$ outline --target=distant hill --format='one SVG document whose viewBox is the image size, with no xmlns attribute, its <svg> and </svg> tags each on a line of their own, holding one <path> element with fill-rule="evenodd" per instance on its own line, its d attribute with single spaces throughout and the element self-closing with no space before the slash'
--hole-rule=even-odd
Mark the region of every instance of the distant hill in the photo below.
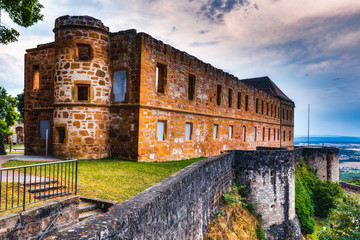
<svg viewBox="0 0 360 240">
<path fill-rule="evenodd" d="M 339 136 L 310 136 L 310 143 L 312 144 L 331 143 L 360 143 L 360 138 L 358 137 Z M 295 137 L 294 140 L 294 144 L 305 143 L 307 143 L 308 139 L 307 137 Z"/>
</svg>

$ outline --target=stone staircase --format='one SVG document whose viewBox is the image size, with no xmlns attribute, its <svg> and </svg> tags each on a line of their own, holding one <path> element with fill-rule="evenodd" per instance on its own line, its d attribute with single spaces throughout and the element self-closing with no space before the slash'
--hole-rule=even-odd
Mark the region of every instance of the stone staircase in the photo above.
<svg viewBox="0 0 360 240">
<path fill-rule="evenodd" d="M 87 218 L 104 213 L 104 211 L 98 207 L 95 203 L 90 202 L 83 199 L 80 200 L 79 209 L 79 221 L 81 221 Z"/>
<path fill-rule="evenodd" d="M 37 200 L 42 200 L 59 197 L 60 196 L 64 196 L 69 194 L 70 192 L 66 190 L 66 186 L 62 186 L 57 180 L 46 180 L 46 181 L 34 183 L 28 183 L 26 184 L 27 188 L 27 191 L 31 194 L 33 194 L 33 198 Z"/>
</svg>

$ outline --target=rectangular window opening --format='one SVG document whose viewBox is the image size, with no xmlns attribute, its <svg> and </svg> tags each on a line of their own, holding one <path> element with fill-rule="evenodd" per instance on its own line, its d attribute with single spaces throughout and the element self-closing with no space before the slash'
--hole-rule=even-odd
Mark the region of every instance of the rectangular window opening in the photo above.
<svg viewBox="0 0 360 240">
<path fill-rule="evenodd" d="M 245 111 L 248 111 L 248 95 L 246 95 L 245 98 Z"/>
<path fill-rule="evenodd" d="M 280 129 L 278 129 L 277 139 L 279 142 L 280 138 Z"/>
<path fill-rule="evenodd" d="M 268 141 L 270 141 L 271 133 L 271 129 L 269 127 L 268 132 Z"/>
<path fill-rule="evenodd" d="M 285 137 L 286 131 L 283 131 L 283 141 L 286 141 L 286 135 Z"/>
<path fill-rule="evenodd" d="M 65 136 L 66 132 L 65 131 L 65 127 L 56 127 L 56 131 L 55 142 L 58 143 L 65 143 Z"/>
<path fill-rule="evenodd" d="M 257 127 L 254 127 L 254 141 L 257 141 Z"/>
<path fill-rule="evenodd" d="M 117 102 L 121 102 L 125 101 L 125 97 L 127 89 L 127 76 L 126 71 L 121 71 L 117 72 L 114 72 L 113 81 L 113 87 L 114 101 Z"/>
<path fill-rule="evenodd" d="M 192 101 L 193 99 L 194 101 L 195 95 L 195 80 L 196 80 L 195 76 L 190 74 L 189 76 L 188 89 L 188 99 Z"/>
<path fill-rule="evenodd" d="M 185 134 L 185 138 L 187 141 L 192 140 L 192 136 L 193 128 L 192 123 L 186 123 L 186 127 L 185 132 L 186 130 Z"/>
<path fill-rule="evenodd" d="M 241 107 L 241 92 L 238 92 L 237 99 L 237 109 L 240 109 Z"/>
<path fill-rule="evenodd" d="M 274 141 L 276 141 L 276 129 L 274 127 Z"/>
<path fill-rule="evenodd" d="M 166 130 L 167 132 L 166 126 L 167 128 L 166 123 L 166 121 L 158 121 L 157 124 L 157 140 L 160 141 L 165 141 L 166 137 Z"/>
<path fill-rule="evenodd" d="M 291 141 L 292 137 L 291 139 L 292 135 L 291 137 L 291 131 L 289 131 L 289 141 Z"/>
<path fill-rule="evenodd" d="M 217 85 L 217 105 L 220 106 L 221 104 L 221 98 L 222 86 L 221 85 Z"/>
<path fill-rule="evenodd" d="M 258 113 L 258 112 L 259 108 L 258 110 L 259 106 L 259 99 L 256 99 L 256 113 Z"/>
<path fill-rule="evenodd" d="M 269 103 L 266 104 L 266 110 L 267 108 L 266 112 L 266 115 L 269 115 Z"/>
<path fill-rule="evenodd" d="M 265 126 L 263 129 L 263 135 L 262 133 L 263 137 L 262 135 L 262 140 L 265 141 Z"/>
<path fill-rule="evenodd" d="M 91 45 L 89 44 L 77 44 L 77 50 L 78 56 L 78 60 L 87 61 L 91 60 Z"/>
<path fill-rule="evenodd" d="M 32 68 L 32 88 L 35 89 L 39 89 L 40 77 L 39 69 L 39 65 L 33 65 Z"/>
<path fill-rule="evenodd" d="M 271 117 L 273 117 L 273 105 L 271 103 Z"/>
<path fill-rule="evenodd" d="M 89 101 L 89 92 L 90 88 L 89 85 L 77 85 L 77 100 L 80 101 Z"/>
<path fill-rule="evenodd" d="M 232 90 L 233 89 L 229 88 L 228 93 L 228 107 L 231 108 L 232 106 Z"/>
<path fill-rule="evenodd" d="M 233 126 L 229 126 L 229 139 L 232 139 L 233 137 Z"/>
<path fill-rule="evenodd" d="M 213 134 L 213 139 L 217 139 L 218 137 L 218 125 L 216 124 L 214 125 Z"/>
<path fill-rule="evenodd" d="M 261 114 L 264 114 L 264 101 L 262 101 L 261 104 Z"/>
<path fill-rule="evenodd" d="M 165 93 L 166 77 L 167 74 L 166 65 L 165 65 L 158 63 L 157 62 L 156 71 L 156 88 L 158 93 Z"/>
<path fill-rule="evenodd" d="M 243 142 L 246 142 L 246 128 L 247 127 L 243 126 Z"/>
<path fill-rule="evenodd" d="M 40 120 L 40 135 L 41 139 L 46 139 L 46 129 L 48 132 L 48 138 L 50 134 L 50 120 Z"/>
</svg>

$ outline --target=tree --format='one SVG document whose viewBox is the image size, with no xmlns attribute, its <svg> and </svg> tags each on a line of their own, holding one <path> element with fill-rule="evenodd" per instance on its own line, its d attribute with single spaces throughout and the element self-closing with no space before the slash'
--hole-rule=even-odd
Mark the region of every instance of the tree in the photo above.
<svg viewBox="0 0 360 240">
<path fill-rule="evenodd" d="M 41 9 L 44 7 L 36 0 L 0 0 L 0 10 L 3 10 L 7 12 L 14 23 L 24 27 L 28 27 L 43 19 L 43 15 L 41 13 Z M 18 31 L 13 28 L 9 27 L 2 23 L 0 17 L 0 44 L 7 44 L 11 42 L 15 42 L 20 35 Z"/>
<path fill-rule="evenodd" d="M 10 127 L 15 124 L 16 119 L 18 118 L 18 114 L 15 109 L 17 104 L 15 103 L 17 103 L 15 98 L 7 94 L 6 90 L 2 87 L 0 85 L 0 131 L 5 135 L 9 135 L 11 134 Z"/>
<path fill-rule="evenodd" d="M 24 92 L 21 93 L 16 96 L 17 104 L 17 106 L 16 106 L 19 113 L 20 113 L 17 121 L 21 123 L 24 123 Z"/>
</svg>

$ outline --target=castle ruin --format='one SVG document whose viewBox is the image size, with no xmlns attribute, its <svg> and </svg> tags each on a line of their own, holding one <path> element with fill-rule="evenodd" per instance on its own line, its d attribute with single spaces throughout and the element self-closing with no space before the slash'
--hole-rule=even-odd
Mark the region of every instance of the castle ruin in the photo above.
<svg viewBox="0 0 360 240">
<path fill-rule="evenodd" d="M 47 128 L 49 136 L 48 150 L 53 156 L 63 158 L 99 158 L 112 156 L 142 161 L 164 161 L 216 155 L 223 151 L 232 149 L 255 150 L 257 146 L 293 148 L 294 104 L 268 77 L 241 80 L 194 57 L 153 38 L 147 34 L 129 30 L 112 33 L 101 21 L 88 16 L 63 16 L 55 20 L 55 41 L 47 44 L 39 45 L 33 49 L 28 49 L 25 58 L 25 154 L 45 154 Z"/>
</svg>

